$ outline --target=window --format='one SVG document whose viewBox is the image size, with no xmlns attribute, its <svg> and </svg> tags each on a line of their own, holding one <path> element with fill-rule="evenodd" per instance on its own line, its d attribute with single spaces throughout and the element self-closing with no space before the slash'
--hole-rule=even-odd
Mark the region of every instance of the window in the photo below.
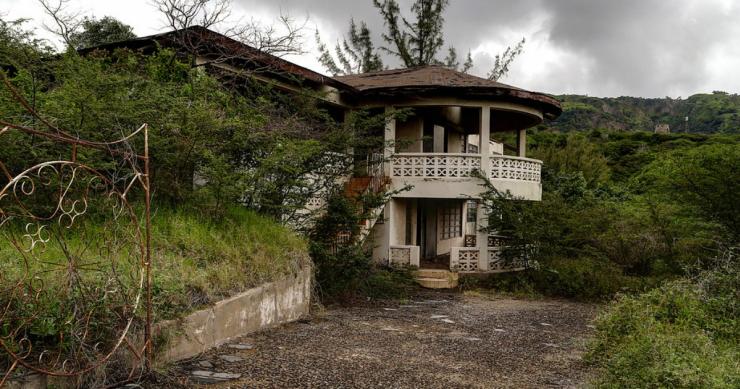
<svg viewBox="0 0 740 389">
<path fill-rule="evenodd" d="M 477 221 L 477 201 L 473 200 L 469 200 L 467 203 L 467 222 L 472 223 L 478 222 Z"/>
<path fill-rule="evenodd" d="M 452 203 L 441 209 L 441 239 L 448 239 L 462 236 L 462 207 L 460 203 L 456 204 Z"/>
</svg>

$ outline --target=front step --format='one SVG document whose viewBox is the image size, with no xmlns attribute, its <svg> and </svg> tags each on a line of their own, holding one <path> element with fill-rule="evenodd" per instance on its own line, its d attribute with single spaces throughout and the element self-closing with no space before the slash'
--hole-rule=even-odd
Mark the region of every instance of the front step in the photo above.
<svg viewBox="0 0 740 389">
<path fill-rule="evenodd" d="M 415 279 L 418 284 L 424 288 L 437 289 L 447 289 L 456 288 L 458 285 L 458 281 L 459 277 L 458 273 L 454 273 L 447 270 L 435 269 L 420 269 L 414 273 Z"/>
</svg>

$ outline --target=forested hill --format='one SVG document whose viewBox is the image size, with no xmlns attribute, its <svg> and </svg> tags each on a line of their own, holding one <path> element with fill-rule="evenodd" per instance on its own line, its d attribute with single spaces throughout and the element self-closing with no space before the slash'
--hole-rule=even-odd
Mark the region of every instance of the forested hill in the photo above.
<svg viewBox="0 0 740 389">
<path fill-rule="evenodd" d="M 721 92 L 714 92 L 710 94 L 695 94 L 685 99 L 621 97 L 613 98 L 601 98 L 578 95 L 568 95 L 556 96 L 563 105 L 563 114 L 556 120 L 546 124 L 547 126 L 564 132 L 581 130 L 602 129 L 630 131 L 654 131 L 657 124 L 669 124 L 671 132 L 710 133 L 740 133 L 740 95 Z M 686 117 L 690 118 L 685 122 Z"/>
</svg>

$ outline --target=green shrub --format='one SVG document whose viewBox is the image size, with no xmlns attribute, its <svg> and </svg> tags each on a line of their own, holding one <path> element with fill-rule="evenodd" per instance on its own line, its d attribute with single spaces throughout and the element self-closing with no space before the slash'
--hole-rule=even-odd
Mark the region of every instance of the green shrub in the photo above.
<svg viewBox="0 0 740 389">
<path fill-rule="evenodd" d="M 597 387 L 609 388 L 624 387 L 728 388 L 737 388 L 740 384 L 740 368 L 738 364 L 740 331 L 738 324 L 738 314 L 740 310 L 737 266 L 728 266 L 723 269 L 706 272 L 693 281 L 684 280 L 671 282 L 639 296 L 623 296 L 597 319 L 597 335 L 586 358 L 603 369 L 603 373 L 596 381 Z"/>
<path fill-rule="evenodd" d="M 633 277 L 624 275 L 621 269 L 609 261 L 589 258 L 581 258 L 573 259 L 557 258 L 548 261 L 536 269 L 531 269 L 519 272 L 495 274 L 481 280 L 465 280 L 463 287 L 469 289 L 480 287 L 493 289 L 508 293 L 530 295 L 544 295 L 554 297 L 563 297 L 587 300 L 596 300 L 609 298 L 620 292 L 630 291 L 637 292 L 648 289 L 657 283 L 657 279 L 645 277 Z"/>
</svg>

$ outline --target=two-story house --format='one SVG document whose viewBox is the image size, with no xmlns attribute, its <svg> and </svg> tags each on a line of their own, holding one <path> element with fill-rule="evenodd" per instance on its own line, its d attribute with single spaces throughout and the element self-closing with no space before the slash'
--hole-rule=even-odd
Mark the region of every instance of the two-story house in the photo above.
<svg viewBox="0 0 740 389">
<path fill-rule="evenodd" d="M 325 104 L 341 115 L 356 109 L 371 109 L 388 112 L 405 108 L 413 113 L 402 120 L 389 120 L 384 129 L 383 169 L 366 172 L 366 186 L 382 175 L 382 182 L 389 182 L 391 190 L 409 188 L 395 194 L 385 206 L 377 220 L 368 221 L 366 228 L 373 246 L 373 257 L 377 262 L 419 267 L 421 285 L 432 287 L 455 286 L 458 273 L 470 273 L 507 271 L 523 265 L 504 264 L 499 256 L 501 240 L 480 228 L 485 222 L 485 210 L 479 203 L 483 181 L 474 171 L 487 178 L 500 191 L 506 191 L 523 200 L 539 201 L 542 195 L 541 176 L 542 161 L 526 157 L 527 130 L 547 119 L 553 119 L 561 113 L 560 104 L 552 97 L 466 74 L 439 65 L 335 77 L 328 77 L 285 60 L 259 51 L 207 29 L 194 27 L 185 31 L 176 31 L 103 46 L 98 48 L 126 47 L 148 51 L 162 45 L 178 48 L 184 44 L 191 45 L 189 53 L 195 55 L 195 63 L 237 73 L 249 69 L 251 75 L 288 91 L 308 86 L 324 93 Z M 314 200 L 307 207 L 320 207 L 320 201 Z M 506 144 L 503 139 L 515 139 L 515 145 Z"/>
</svg>

